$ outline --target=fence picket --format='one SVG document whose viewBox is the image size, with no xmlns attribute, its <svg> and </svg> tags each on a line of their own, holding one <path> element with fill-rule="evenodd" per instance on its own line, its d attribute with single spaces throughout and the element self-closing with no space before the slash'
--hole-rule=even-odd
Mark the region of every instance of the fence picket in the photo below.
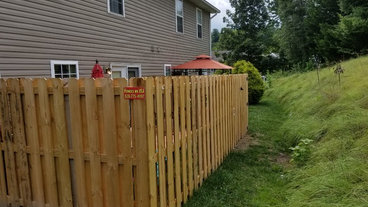
<svg viewBox="0 0 368 207">
<path fill-rule="evenodd" d="M 74 79 L 70 79 L 68 85 L 69 92 L 70 126 L 71 124 L 72 147 L 74 151 L 74 170 L 72 166 L 72 171 L 74 174 L 76 182 L 75 184 L 76 194 L 76 204 L 79 206 L 86 206 L 88 205 L 86 189 L 85 172 L 84 150 L 83 147 L 83 138 L 81 128 L 82 119 L 81 116 L 80 91 L 79 88 L 79 80 Z"/>
<path fill-rule="evenodd" d="M 215 159 L 216 155 L 215 154 L 215 150 L 216 142 L 214 134 L 214 106 L 213 81 L 213 77 L 209 76 L 211 77 L 208 77 L 209 83 L 209 121 L 210 127 L 209 125 L 210 135 L 211 153 L 211 171 L 214 171 L 215 167 Z"/>
<path fill-rule="evenodd" d="M 172 121 L 173 117 L 172 112 L 172 80 L 170 77 L 166 77 L 165 80 L 165 106 L 166 128 L 166 132 L 167 154 L 167 182 L 168 190 L 167 188 L 168 194 L 168 206 L 170 207 L 175 206 L 174 175 L 174 171 L 173 154 L 174 150 L 173 141 L 173 136 Z"/>
<path fill-rule="evenodd" d="M 44 206 L 45 202 L 44 194 L 43 181 L 43 175 L 41 165 L 41 161 L 39 145 L 39 139 L 38 128 L 31 124 L 30 123 L 37 123 L 36 109 L 35 102 L 33 82 L 31 79 L 23 79 L 22 84 L 24 88 L 24 102 L 25 123 L 29 123 L 25 125 L 26 127 L 27 142 L 30 147 L 30 165 L 32 166 L 30 170 L 31 180 L 31 185 L 32 193 L 34 204 L 40 206 Z M 1 85 L 4 86 L 2 82 Z"/>
<path fill-rule="evenodd" d="M 202 118 L 201 116 L 202 124 L 202 144 L 203 152 L 202 150 L 203 166 L 203 179 L 206 179 L 208 175 L 208 168 L 207 149 L 207 140 L 208 142 L 207 135 L 207 127 L 206 112 L 207 111 L 206 107 L 206 103 L 207 99 L 205 91 L 206 91 L 206 82 L 204 78 L 202 77 L 200 77 L 201 87 L 201 112 Z"/>
<path fill-rule="evenodd" d="M 116 130 L 115 106 L 114 103 L 114 94 L 112 80 L 110 79 L 96 79 L 101 82 L 103 98 L 103 108 L 104 136 L 104 147 L 103 151 L 107 156 L 108 161 L 105 167 L 105 172 L 104 176 L 106 193 L 106 206 L 119 206 L 119 188 L 117 180 L 118 180 L 118 162 Z"/>
<path fill-rule="evenodd" d="M 191 114 L 191 87 L 189 79 L 189 77 L 185 77 L 186 93 L 186 119 L 187 139 L 187 152 L 188 160 L 187 158 L 188 168 L 188 192 L 190 197 L 193 193 L 193 186 L 194 188 L 193 179 L 193 147 L 192 132 L 191 123 L 192 119 Z"/>
<path fill-rule="evenodd" d="M 182 182 L 183 200 L 184 204 L 187 200 L 188 192 L 187 179 L 188 181 L 187 172 L 187 141 L 186 120 L 186 111 L 185 107 L 186 107 L 185 101 L 186 97 L 186 92 L 185 87 L 186 87 L 184 79 L 184 77 L 179 77 L 179 82 L 180 82 L 179 86 L 180 108 L 180 130 L 181 148 L 180 153 L 181 151 L 181 158 Z"/>
<path fill-rule="evenodd" d="M 197 99 L 197 125 L 198 133 L 197 131 L 198 139 L 198 152 L 199 172 L 199 185 L 201 186 L 203 181 L 204 173 L 204 166 L 203 147 L 203 127 L 202 116 L 203 114 L 201 108 L 202 110 L 202 98 L 201 93 L 202 95 L 202 90 L 203 85 L 201 82 L 201 81 L 200 77 L 196 77 L 197 89 L 196 93 Z"/>
<path fill-rule="evenodd" d="M 192 133 L 192 146 L 193 166 L 193 188 L 196 190 L 198 187 L 198 181 L 199 177 L 198 168 L 198 137 L 197 118 L 197 110 L 196 106 L 197 102 L 196 93 L 197 95 L 196 82 L 196 77 L 192 76 L 190 80 L 191 84 L 191 113 L 192 111 L 191 117 L 192 123 L 191 121 L 192 127 L 191 125 Z"/>
<path fill-rule="evenodd" d="M 127 80 L 122 78 L 114 79 L 114 84 L 118 89 L 118 97 L 116 97 L 118 103 L 116 105 L 116 110 L 118 145 L 119 153 L 123 159 L 123 165 L 119 167 L 120 179 L 120 190 L 121 194 L 120 199 L 120 206 L 134 207 L 133 182 L 133 166 L 132 157 L 133 159 L 132 150 L 132 135 L 130 129 L 130 111 L 129 100 L 125 99 L 123 95 L 124 88 L 128 86 Z"/>
<path fill-rule="evenodd" d="M 102 206 L 103 204 L 102 182 L 101 179 L 101 162 L 98 156 L 100 150 L 99 147 L 98 117 L 97 113 L 97 97 L 95 83 L 94 79 L 84 79 L 85 89 L 86 109 L 87 131 L 89 140 L 90 162 L 90 168 L 91 180 L 94 182 L 91 186 L 91 194 L 92 206 Z"/>
<path fill-rule="evenodd" d="M 165 157 L 165 150 L 164 129 L 163 106 L 162 93 L 164 88 L 163 87 L 162 78 L 157 77 L 156 79 L 155 77 L 155 93 L 156 101 L 157 125 L 157 131 L 158 147 L 159 159 L 158 157 L 159 163 L 159 190 L 160 206 L 162 207 L 166 207 L 166 200 L 167 202 L 166 195 L 166 178 Z"/>
<path fill-rule="evenodd" d="M 14 135 L 11 120 L 12 118 L 10 109 L 11 105 L 9 101 L 9 97 L 8 92 L 7 88 L 8 84 L 3 80 L 1 80 L 2 87 L 1 90 L 1 103 L 2 101 L 1 109 L 2 113 L 1 122 L 1 130 L 3 133 L 3 138 L 5 142 L 5 170 L 7 178 L 8 194 L 8 200 L 16 206 L 20 206 L 19 199 L 19 192 L 17 179 L 16 174 L 16 169 L 14 143 Z"/>
<path fill-rule="evenodd" d="M 181 206 L 182 199 L 181 182 L 180 161 L 180 140 L 179 136 L 180 132 L 179 123 L 179 109 L 180 103 L 179 105 L 180 100 L 179 93 L 179 80 L 177 77 L 173 77 L 173 85 L 174 105 L 174 141 L 175 149 L 174 153 L 175 165 L 175 178 L 176 202 L 176 206 L 179 207 Z"/>
<path fill-rule="evenodd" d="M 25 150 L 26 148 L 26 144 L 24 124 L 23 113 L 21 98 L 20 88 L 20 84 L 18 79 L 9 79 L 8 83 L 10 88 L 11 93 L 10 97 L 11 109 L 11 115 L 14 137 L 14 141 L 15 145 L 18 150 L 16 154 L 16 168 L 18 176 L 18 180 L 20 197 L 23 199 L 23 205 L 30 205 L 32 200 L 31 195 L 30 181 L 29 174 L 29 167 L 27 155 Z"/>
<path fill-rule="evenodd" d="M 52 85 L 53 93 L 53 99 L 52 106 L 53 110 L 54 130 L 53 136 L 55 136 L 55 149 L 60 152 L 59 158 L 56 161 L 57 178 L 57 182 L 59 197 L 60 206 L 71 207 L 73 206 L 72 198 L 71 185 L 71 181 L 68 150 L 69 149 L 68 142 L 67 127 L 64 109 L 65 109 L 63 84 L 61 79 L 49 79 L 50 83 L 47 85 Z"/>
<path fill-rule="evenodd" d="M 210 114 L 209 116 L 210 110 L 210 106 L 209 83 L 209 77 L 207 77 L 204 79 L 205 83 L 205 119 L 206 129 L 205 127 L 206 133 L 206 139 L 207 163 L 207 171 L 206 173 L 208 177 L 211 173 L 211 143 L 210 124 Z"/>
<path fill-rule="evenodd" d="M 55 171 L 55 164 L 53 152 L 53 142 L 52 138 L 51 125 L 50 102 L 48 93 L 47 88 L 47 84 L 45 79 L 38 79 L 38 86 L 39 110 L 39 121 L 41 130 L 39 135 L 41 136 L 43 145 L 44 159 L 44 170 L 45 188 L 46 202 L 53 206 L 58 206 L 57 185 Z"/>
</svg>

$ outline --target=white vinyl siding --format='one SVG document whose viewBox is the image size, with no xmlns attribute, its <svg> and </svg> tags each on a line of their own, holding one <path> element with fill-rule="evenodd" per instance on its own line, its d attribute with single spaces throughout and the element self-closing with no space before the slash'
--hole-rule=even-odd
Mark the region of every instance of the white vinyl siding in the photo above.
<svg viewBox="0 0 368 207">
<path fill-rule="evenodd" d="M 79 78 L 79 70 L 78 61 L 58 61 L 52 60 L 51 62 L 50 60 L 51 70 L 51 74 L 52 78 Z"/>
</svg>

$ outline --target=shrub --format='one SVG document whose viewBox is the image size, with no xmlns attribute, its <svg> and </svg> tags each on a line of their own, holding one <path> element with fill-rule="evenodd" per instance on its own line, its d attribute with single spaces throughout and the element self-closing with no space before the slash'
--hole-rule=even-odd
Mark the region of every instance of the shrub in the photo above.
<svg viewBox="0 0 368 207">
<path fill-rule="evenodd" d="M 248 84 L 249 100 L 249 104 L 258 104 L 261 99 L 265 90 L 264 82 L 258 70 L 251 63 L 244 60 L 240 60 L 242 61 L 239 61 L 234 64 L 234 68 L 232 72 L 234 74 L 240 74 L 247 73 L 248 75 Z"/>
</svg>

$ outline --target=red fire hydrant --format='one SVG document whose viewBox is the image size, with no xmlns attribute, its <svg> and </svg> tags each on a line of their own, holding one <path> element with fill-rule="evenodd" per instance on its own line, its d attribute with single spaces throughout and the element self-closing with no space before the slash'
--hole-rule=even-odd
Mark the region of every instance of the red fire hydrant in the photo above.
<svg viewBox="0 0 368 207">
<path fill-rule="evenodd" d="M 93 68 L 91 77 L 94 78 L 103 78 L 104 76 L 102 67 L 99 65 L 99 61 L 97 60 L 96 59 L 96 63 Z"/>
</svg>

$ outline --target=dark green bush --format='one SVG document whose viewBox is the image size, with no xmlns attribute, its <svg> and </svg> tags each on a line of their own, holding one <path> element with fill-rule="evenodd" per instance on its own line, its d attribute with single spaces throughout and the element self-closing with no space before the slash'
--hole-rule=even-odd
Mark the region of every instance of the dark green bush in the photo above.
<svg viewBox="0 0 368 207">
<path fill-rule="evenodd" d="M 265 89 L 264 81 L 263 81 L 261 76 L 258 70 L 251 63 L 244 60 L 240 60 L 242 61 L 239 61 L 234 64 L 234 68 L 232 72 L 234 74 L 242 74 L 247 73 L 249 81 L 248 82 L 249 102 L 249 104 L 258 104 L 261 99 L 264 93 Z"/>
</svg>

